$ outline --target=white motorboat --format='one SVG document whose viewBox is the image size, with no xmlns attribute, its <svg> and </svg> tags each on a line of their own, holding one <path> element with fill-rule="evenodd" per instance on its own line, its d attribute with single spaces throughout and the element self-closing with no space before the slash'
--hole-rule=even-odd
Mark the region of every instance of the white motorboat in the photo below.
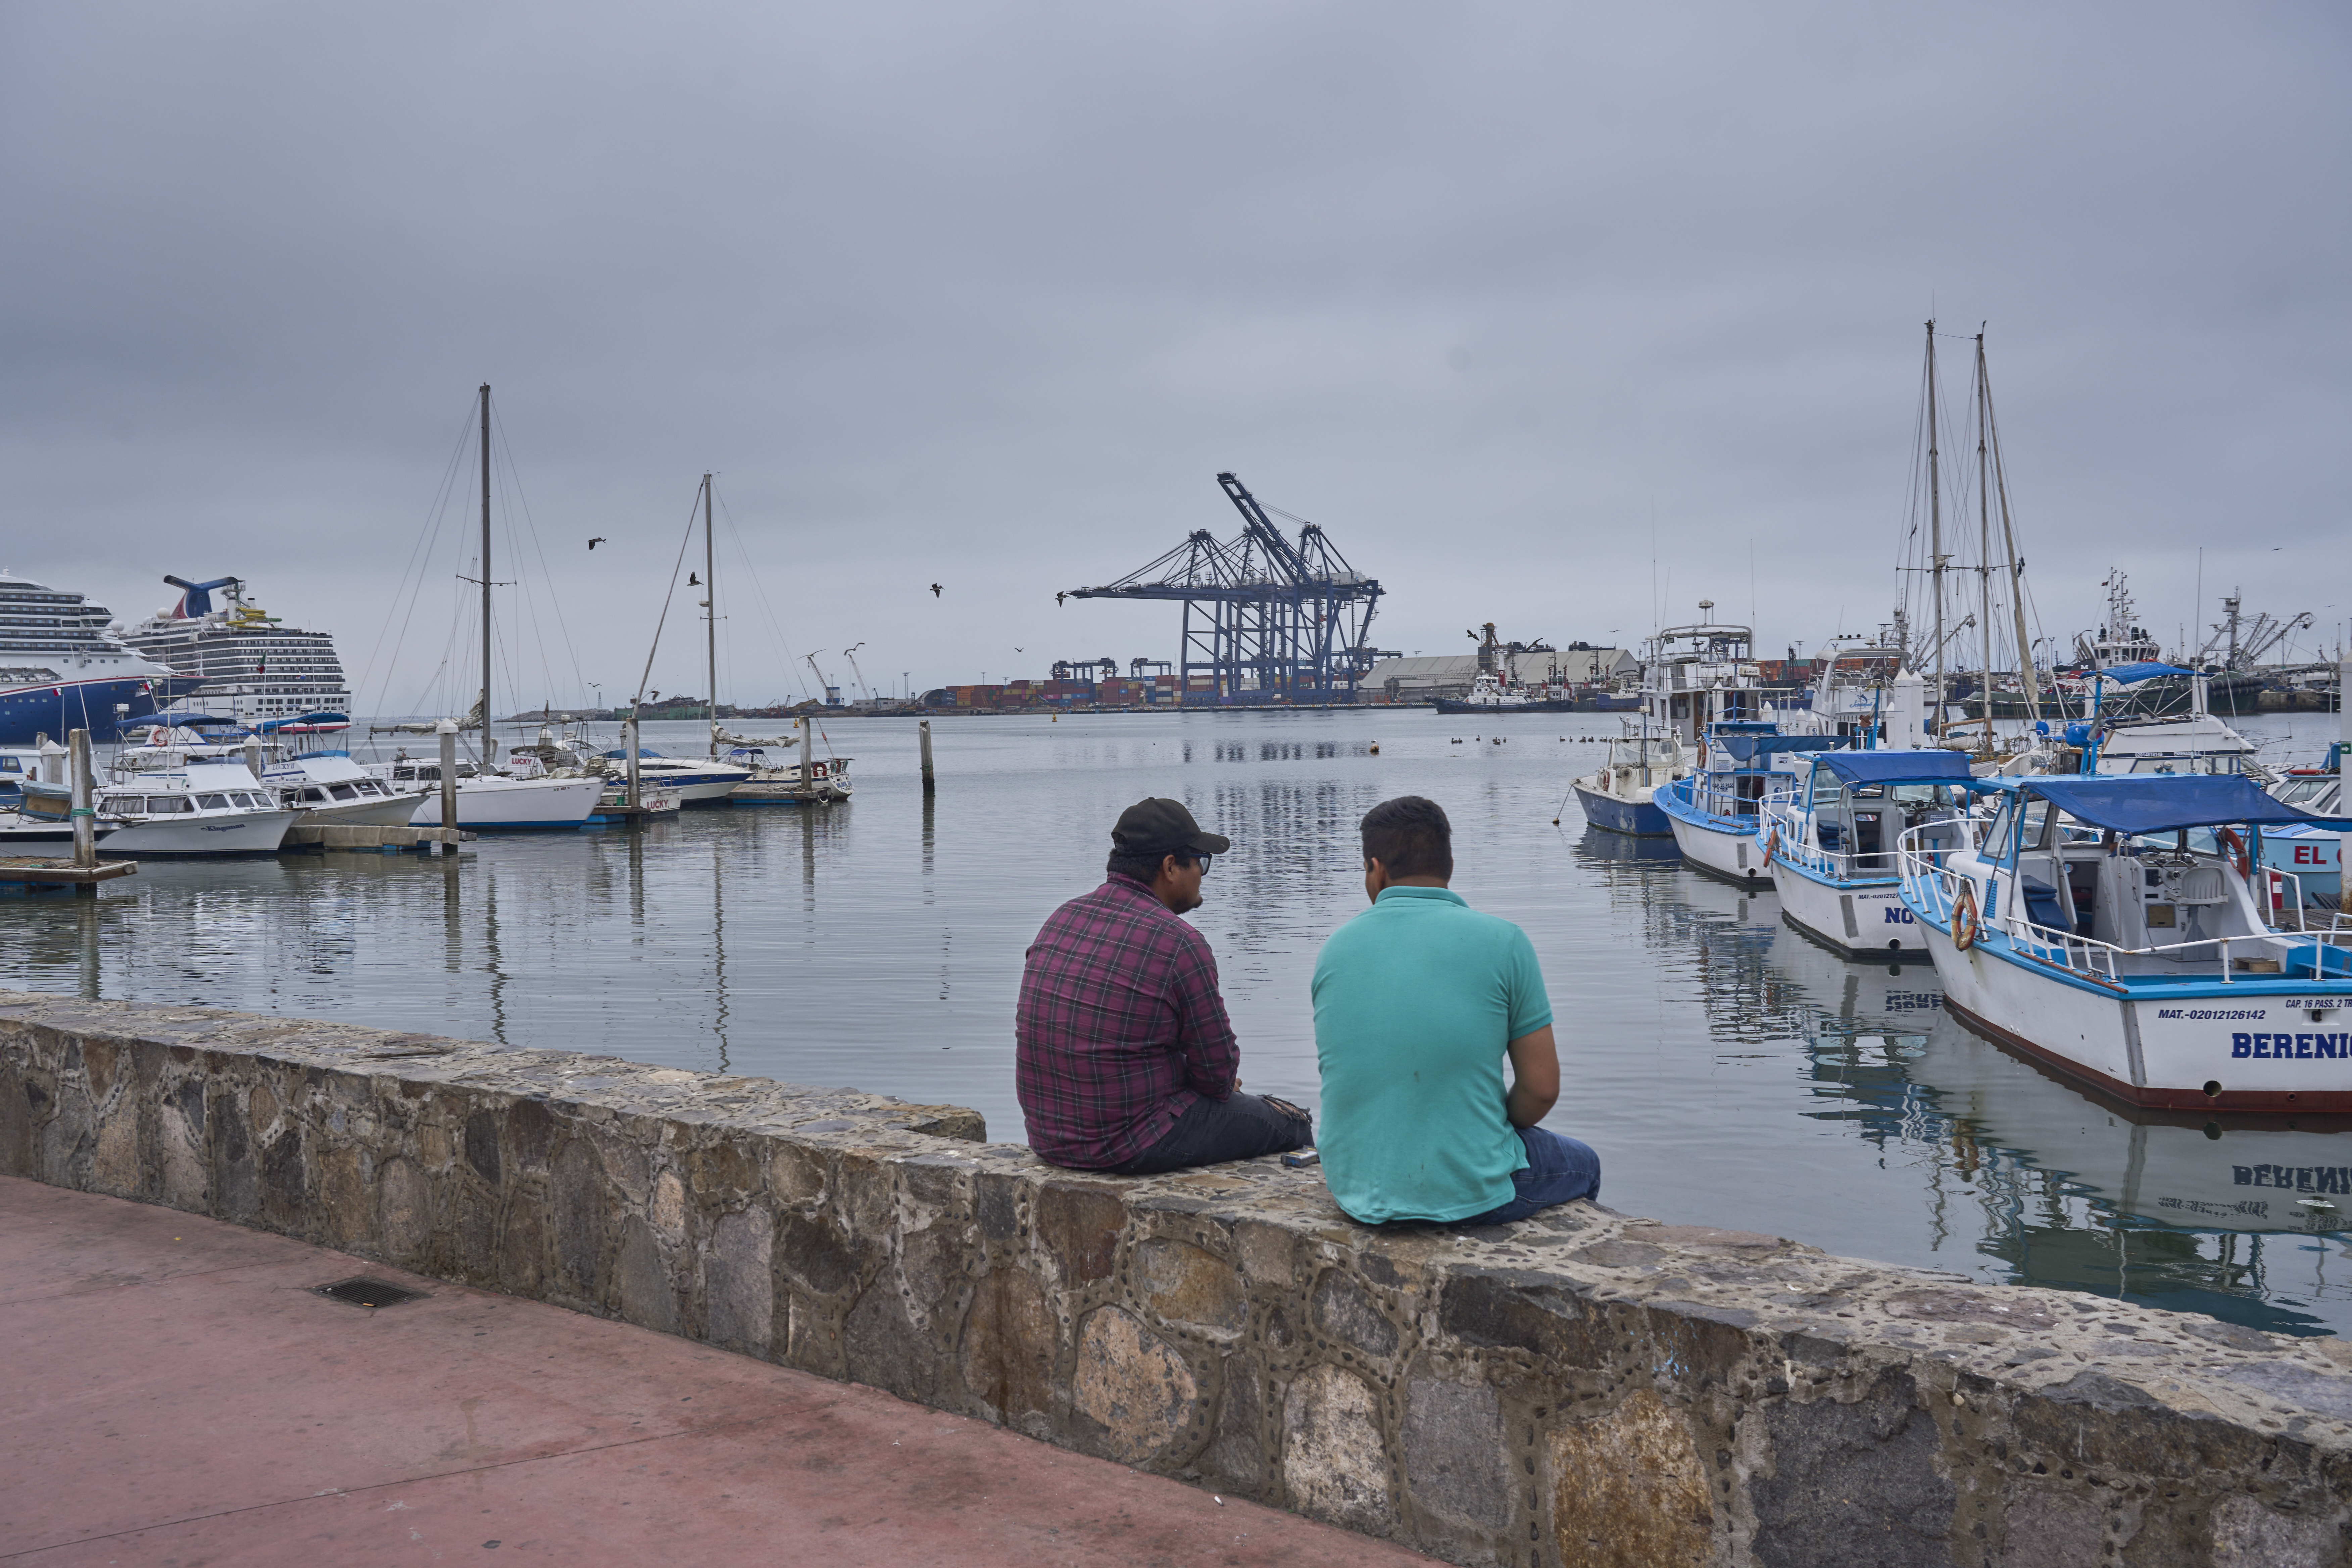
<svg viewBox="0 0 2352 1568">
<path fill-rule="evenodd" d="M 1911 830 L 1936 850 L 1949 850 L 1968 842 L 1967 795 L 1971 775 L 1968 755 L 1958 751 L 1895 751 L 1807 752 L 1796 793 L 1766 804 L 1758 828 L 1786 921 L 1847 957 L 1923 958 L 1927 948 L 1921 930 L 1901 898 L 1896 841 Z"/>
<path fill-rule="evenodd" d="M 1654 801 L 1665 816 L 1685 860 L 1696 869 L 1735 883 L 1770 886 L 1758 824 L 1766 803 L 1789 795 L 1796 785 L 1796 754 L 1837 743 L 1814 735 L 1781 735 L 1769 721 L 1735 721 L 1711 726 L 1706 732 L 1698 768 L 1654 791 Z"/>
<path fill-rule="evenodd" d="M 754 768 L 730 760 L 693 760 L 671 757 L 653 747 L 639 746 L 638 771 L 641 786 L 656 786 L 674 794 L 688 806 L 720 805 L 753 776 Z M 625 775 L 627 768 L 626 747 L 605 752 L 606 763 L 614 775 Z"/>
<path fill-rule="evenodd" d="M 2307 825 L 2345 832 L 2352 824 L 2313 817 L 2270 797 L 2242 776 L 2087 775 L 2000 781 L 1999 812 L 1976 844 L 1954 847 L 1925 827 L 1906 834 L 1900 851 L 1903 902 L 1926 935 L 1951 1009 L 1973 1028 L 2112 1097 L 2150 1109 L 2305 1113 L 2352 1111 L 2352 926 L 2305 903 L 2294 876 L 2258 865 L 2253 852 L 2265 826 Z M 2210 851 L 2191 845 L 2199 832 L 2212 834 Z"/>
<path fill-rule="evenodd" d="M 301 812 L 304 826 L 388 826 L 411 825 L 416 807 L 415 795 L 375 776 L 343 752 L 318 752 L 288 757 L 266 766 L 262 782 L 276 791 L 280 804 Z"/>
<path fill-rule="evenodd" d="M 276 853 L 299 814 L 284 808 L 241 763 L 196 761 L 176 774 L 154 773 L 130 781 L 111 780 L 94 793 L 93 817 L 97 847 L 107 857 L 141 858 L 252 856 Z M 65 857 L 73 853 L 70 787 L 63 784 L 27 781 L 20 811 L 0 816 L 0 853 Z"/>
<path fill-rule="evenodd" d="M 1775 693 L 1766 689 L 1752 652 L 1753 635 L 1750 627 L 1705 621 L 1664 630 L 1651 638 L 1642 674 L 1642 711 L 1650 726 L 1693 748 L 1708 727 L 1727 721 L 1768 720 L 1765 703 Z M 1703 615 L 1715 607 L 1712 600 L 1699 602 Z"/>
<path fill-rule="evenodd" d="M 458 828 L 476 832 L 557 831 L 581 828 L 597 807 L 607 781 L 596 777 L 517 779 L 478 773 L 461 761 L 456 784 Z M 442 826 L 441 767 L 437 761 L 404 760 L 370 765 L 367 771 L 415 799 L 408 824 L 418 827 Z"/>
</svg>

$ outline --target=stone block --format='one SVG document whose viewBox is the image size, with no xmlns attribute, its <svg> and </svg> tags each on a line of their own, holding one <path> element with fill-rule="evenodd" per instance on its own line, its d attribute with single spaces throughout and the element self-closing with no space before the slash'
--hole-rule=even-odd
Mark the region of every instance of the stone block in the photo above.
<svg viewBox="0 0 2352 1568">
<path fill-rule="evenodd" d="M 1059 1322 L 1042 1289 L 1027 1272 L 1005 1267 L 992 1270 L 978 1281 L 961 1340 L 961 1373 L 965 1389 L 994 1419 L 1020 1426 L 1024 1416 L 1046 1414 L 1053 1406 L 1055 1368 L 1060 1356 Z"/>
<path fill-rule="evenodd" d="M 1852 1563 L 1883 1568 L 1946 1568 L 1956 1490 L 1940 1466 L 1940 1440 L 1934 1415 L 1918 1405 L 1915 1384 L 1907 1374 L 1893 1373 L 1882 1378 L 1850 1404 L 1825 1397 L 1806 1405 L 1785 1401 L 1766 1405 L 1761 1413 L 1770 1450 L 1770 1474 L 1753 1478 L 1748 1488 L 1756 1521 L 1754 1552 L 1760 1568 L 1828 1568 Z"/>
<path fill-rule="evenodd" d="M 1343 1369 L 1318 1364 L 1292 1380 L 1285 1394 L 1282 1478 L 1291 1505 L 1299 1511 L 1326 1521 L 1378 1534 L 1391 1533 L 1398 1519 L 1391 1490 L 1391 1470 L 1378 1396 L 1364 1380 Z"/>
<path fill-rule="evenodd" d="M 1199 1413 L 1200 1393 L 1197 1379 L 1185 1361 L 1132 1314 L 1117 1307 L 1105 1307 L 1089 1314 L 1080 1333 L 1073 1384 L 1073 1405 L 1099 1428 L 1101 1447 L 1109 1457 L 1132 1465 L 1152 1458 L 1181 1439 Z"/>
<path fill-rule="evenodd" d="M 465 1120 L 463 1133 L 463 1152 L 465 1160 L 484 1183 L 495 1191 L 500 1186 L 503 1170 L 499 1135 L 500 1118 L 496 1110 L 486 1108 L 473 1112 Z"/>
<path fill-rule="evenodd" d="M 751 1209 L 724 1215 L 716 1222 L 704 1259 L 705 1338 L 726 1348 L 763 1355 L 771 1343 L 774 1309 L 773 1222 L 765 1210 Z"/>
<path fill-rule="evenodd" d="M 2004 1510 L 2003 1528 L 2005 1545 L 1999 1568 L 2078 1568 L 2099 1562 L 2103 1537 L 2102 1509 L 2094 1496 L 2050 1485 L 2016 1485 L 2011 1489 Z"/>
<path fill-rule="evenodd" d="M 1407 1382 L 1402 1440 L 1405 1485 L 1412 1500 L 1422 1507 L 1477 1531 L 1500 1531 L 1510 1523 L 1508 1455 L 1498 1396 L 1489 1385 L 1423 1376 Z"/>
<path fill-rule="evenodd" d="M 50 1098 L 48 1088 L 28 1072 L 16 1084 L 0 1085 L 0 1174 L 20 1177 L 34 1176 L 35 1128 Z"/>
<path fill-rule="evenodd" d="M 375 1174 L 375 1208 L 374 1237 L 377 1248 L 387 1260 L 405 1266 L 421 1261 L 431 1236 L 431 1199 L 427 1182 L 412 1160 L 396 1156 L 378 1165 Z"/>
<path fill-rule="evenodd" d="M 1222 1368 L 1221 1387 L 1213 1439 L 1199 1462 L 1206 1480 L 1244 1496 L 1263 1497 L 1270 1478 L 1263 1370 L 1255 1358 L 1245 1355 L 1229 1356 Z"/>
<path fill-rule="evenodd" d="M 1562 1280 L 1531 1270 L 1464 1267 L 1452 1272 L 1444 1285 L 1440 1303 L 1440 1328 L 1465 1344 L 1523 1351 L 1538 1358 L 1572 1366 L 1596 1366 L 1601 1362 L 1602 1346 L 1591 1329 L 1587 1306 Z"/>
<path fill-rule="evenodd" d="M 911 1401 L 939 1405 L 950 1397 L 950 1383 L 943 1375 L 941 1347 L 912 1313 L 908 1290 L 897 1270 L 886 1268 L 874 1276 L 848 1310 L 843 1330 L 843 1351 L 847 1376 Z"/>
<path fill-rule="evenodd" d="M 374 1216 L 361 1171 L 361 1157 L 358 1149 L 347 1143 L 325 1148 L 319 1157 L 319 1196 L 322 1235 L 331 1246 L 348 1248 L 370 1236 Z"/>
<path fill-rule="evenodd" d="M 499 1289 L 535 1299 L 541 1293 L 547 1268 L 547 1225 L 543 1206 L 527 1200 L 508 1204 L 500 1231 L 497 1273 Z"/>
<path fill-rule="evenodd" d="M 792 1282 L 818 1296 L 835 1296 L 850 1290 L 858 1284 L 862 1273 L 856 1255 L 829 1218 L 810 1218 L 791 1212 L 779 1215 L 775 1254 L 780 1268 Z"/>
<path fill-rule="evenodd" d="M 2284 1512 L 2265 1506 L 2254 1498 L 2240 1495 L 2225 1499 L 2212 1510 L 2212 1568 L 2330 1568 L 2346 1561 L 2341 1510 L 2321 1515 Z"/>
<path fill-rule="evenodd" d="M 140 1109 L 136 1101 L 125 1100 L 102 1115 L 97 1123 L 89 1181 L 91 1190 L 124 1197 L 139 1195 L 142 1185 L 142 1163 L 140 1144 Z"/>
<path fill-rule="evenodd" d="M 558 1268 L 569 1294 L 592 1301 L 601 1301 L 603 1293 L 602 1262 L 608 1205 L 603 1165 L 593 1142 L 576 1136 L 566 1142 L 552 1161 L 550 1194 Z"/>
<path fill-rule="evenodd" d="M 1309 1301 L 1314 1324 L 1323 1332 L 1373 1359 L 1384 1359 L 1394 1353 L 1401 1340 L 1397 1328 L 1381 1313 L 1368 1290 L 1342 1271 L 1329 1269 L 1317 1280 Z"/>
<path fill-rule="evenodd" d="M 1034 1198 L 1035 1229 L 1040 1242 L 1055 1264 L 1064 1289 L 1074 1289 L 1108 1278 L 1114 1268 L 1118 1239 L 1126 1220 L 1126 1209 L 1118 1190 L 1105 1184 L 1054 1180 L 1042 1183 Z"/>
<path fill-rule="evenodd" d="M 505 1147 L 515 1165 L 533 1173 L 544 1172 L 559 1134 L 555 1116 L 544 1101 L 534 1097 L 520 1099 L 508 1107 L 505 1117 Z M 486 1177 L 495 1184 L 496 1177 Z"/>
<path fill-rule="evenodd" d="M 654 1228 L 643 1220 L 632 1215 L 624 1222 L 622 1239 L 616 1262 L 621 1315 L 627 1321 L 667 1332 L 677 1332 L 681 1321 L 677 1293 Z"/>
<path fill-rule="evenodd" d="M 1546 1458 L 1552 1508 L 1551 1533 L 1560 1562 L 1586 1568 L 1703 1568 L 1713 1560 L 1713 1514 L 1705 1471 L 1686 1419 L 1653 1390 L 1643 1387 L 1631 1394 L 1608 1416 L 1563 1424 L 1548 1435 Z M 1811 1559 L 1825 1568 L 1832 1558 Z"/>
<path fill-rule="evenodd" d="M 1247 1300 L 1239 1277 L 1229 1264 L 1202 1247 L 1176 1240 L 1154 1239 L 1137 1247 L 1134 1265 L 1136 1289 L 1150 1314 L 1160 1322 L 1189 1328 L 1216 1341 L 1228 1342 L 1237 1337 L 1247 1318 Z"/>
<path fill-rule="evenodd" d="M 289 1234 L 305 1235 L 310 1202 L 308 1162 L 301 1130 L 296 1125 L 285 1125 L 261 1149 L 260 1168 L 263 1215 L 270 1227 Z"/>
<path fill-rule="evenodd" d="M 647 1214 L 650 1222 L 670 1247 L 683 1246 L 687 1238 L 688 1228 L 685 1184 L 675 1172 L 664 1169 L 655 1176 Z"/>
</svg>

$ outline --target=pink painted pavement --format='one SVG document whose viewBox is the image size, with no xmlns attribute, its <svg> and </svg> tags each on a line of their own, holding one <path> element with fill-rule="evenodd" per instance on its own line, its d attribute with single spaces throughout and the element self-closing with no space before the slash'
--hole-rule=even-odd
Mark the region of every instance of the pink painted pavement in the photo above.
<svg viewBox="0 0 2352 1568">
<path fill-rule="evenodd" d="M 52 1568 L 87 1564 L 425 1564 L 437 1563 L 950 1564 L 953 1568 L 1135 1568 L 1194 1564 L 1376 1568 L 1432 1562 L 1404 1549 L 1034 1442 L 1000 1428 L 636 1328 L 415 1276 L 290 1240 L 151 1206 L 0 1177 L 0 1563 Z M 425 1299 L 373 1311 L 316 1296 L 313 1288 L 362 1273 L 426 1291 Z"/>
</svg>

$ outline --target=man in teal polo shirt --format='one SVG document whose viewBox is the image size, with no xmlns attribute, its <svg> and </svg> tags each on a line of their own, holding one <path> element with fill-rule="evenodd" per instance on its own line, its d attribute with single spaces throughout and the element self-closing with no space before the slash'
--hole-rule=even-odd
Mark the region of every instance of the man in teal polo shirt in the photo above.
<svg viewBox="0 0 2352 1568">
<path fill-rule="evenodd" d="M 1376 805 L 1361 822 L 1366 890 L 1374 904 L 1337 931 L 1322 947 L 1311 984 L 1322 1090 L 1318 1147 L 1328 1190 L 1344 1212 L 1363 1224 L 1406 1219 L 1492 1225 L 1525 1218 L 1549 1205 L 1599 1195 L 1600 1160 L 1591 1147 L 1538 1125 L 1558 1099 L 1559 1069 L 1548 997 L 1532 943 L 1515 923 L 1474 910 L 1447 887 L 1453 869 L 1449 820 L 1435 802 L 1408 795 Z M 1507 1089 L 1502 1068 L 1507 1055 L 1513 1068 Z"/>
</svg>

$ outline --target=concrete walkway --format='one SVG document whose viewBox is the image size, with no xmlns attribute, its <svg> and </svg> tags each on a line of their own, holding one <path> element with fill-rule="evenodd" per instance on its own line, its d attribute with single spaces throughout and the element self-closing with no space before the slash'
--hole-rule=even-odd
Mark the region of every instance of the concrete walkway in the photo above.
<svg viewBox="0 0 2352 1568">
<path fill-rule="evenodd" d="M 1001 1429 L 626 1325 L 413 1276 L 300 1243 L 145 1205 L 0 1177 L 0 1341 L 9 1375 L 0 1384 L 0 1563 L 15 1565 L 493 1563 L 925 1564 L 954 1568 L 1285 1564 L 1381 1567 L 1432 1561 L 1397 1547 L 1054 1448 Z M 319 1297 L 313 1288 L 362 1274 L 427 1291 L 425 1299 L 374 1310 Z"/>
</svg>

